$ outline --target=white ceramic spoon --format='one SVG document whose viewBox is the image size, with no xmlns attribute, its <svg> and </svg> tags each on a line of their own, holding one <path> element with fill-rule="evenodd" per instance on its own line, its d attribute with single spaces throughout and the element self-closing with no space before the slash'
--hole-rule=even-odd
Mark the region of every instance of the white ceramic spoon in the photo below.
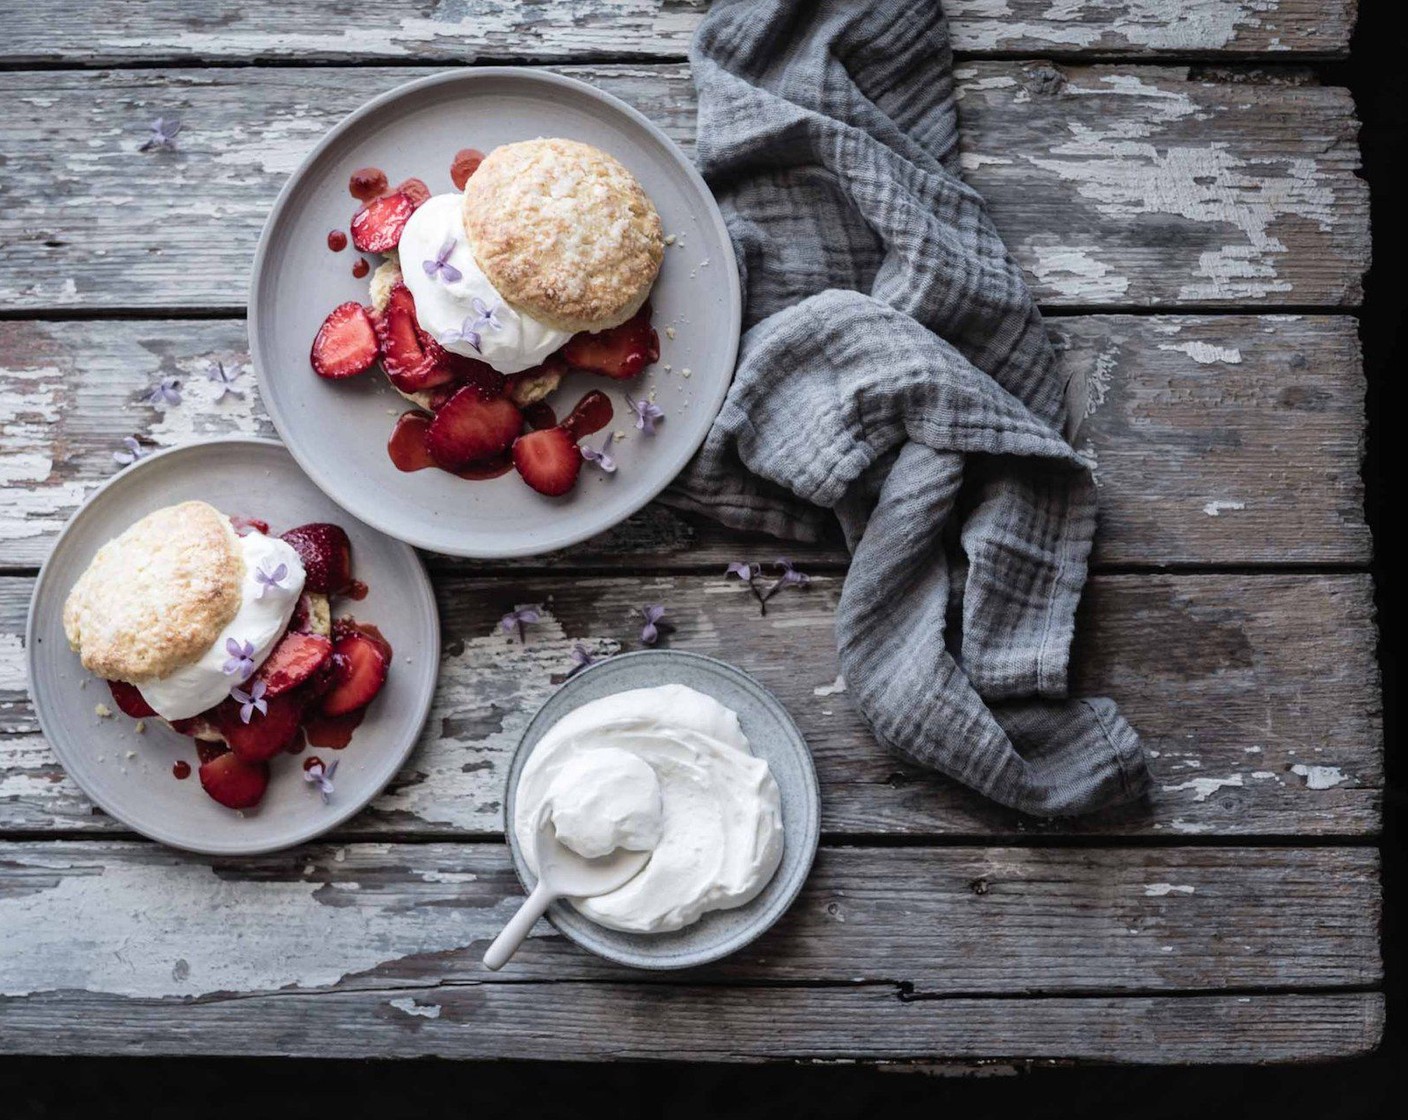
<svg viewBox="0 0 1408 1120">
<path fill-rule="evenodd" d="M 554 900 L 561 897 L 596 897 L 618 889 L 639 873 L 650 859 L 651 853 L 619 849 L 605 856 L 593 859 L 584 858 L 559 842 L 550 816 L 544 812 L 535 837 L 535 854 L 538 871 L 538 880 L 533 890 L 491 945 L 483 958 L 485 966 L 492 970 L 500 969 L 519 947 L 537 920 Z"/>
</svg>

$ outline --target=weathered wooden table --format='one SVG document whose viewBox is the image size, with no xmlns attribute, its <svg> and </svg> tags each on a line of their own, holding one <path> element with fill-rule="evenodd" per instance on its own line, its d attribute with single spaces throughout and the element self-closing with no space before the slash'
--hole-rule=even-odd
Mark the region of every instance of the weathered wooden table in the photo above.
<svg viewBox="0 0 1408 1120">
<path fill-rule="evenodd" d="M 1077 822 L 1023 819 L 889 758 L 864 732 L 837 677 L 831 622 L 846 556 L 838 546 L 804 549 L 796 559 L 818 579 L 760 618 L 747 592 L 720 579 L 726 562 L 780 551 L 654 507 L 590 545 L 525 564 L 467 564 L 430 557 L 445 621 L 443 679 L 424 740 L 407 768 L 369 811 L 325 843 L 261 859 L 209 861 L 138 840 L 93 809 L 62 772 L 36 728 L 23 679 L 22 630 L 36 568 L 83 497 L 116 469 L 111 454 L 129 433 L 160 446 L 231 432 L 272 434 L 249 372 L 242 315 L 253 243 L 280 183 L 329 125 L 370 96 L 437 68 L 492 60 L 561 67 L 636 104 L 689 150 L 695 113 L 684 50 L 701 8 L 680 0 L 450 0 L 364 5 L 213 0 L 4 0 L 0 57 L 0 338 L 0 628 L 0 1051 L 37 1053 L 409 1055 L 733 1059 L 1271 1061 L 1352 1054 L 1373 1047 L 1383 1027 L 1378 838 L 1383 778 L 1367 529 L 1361 510 L 1362 375 L 1353 317 L 1369 245 L 1350 96 L 1319 84 L 1309 63 L 1345 56 L 1355 0 L 948 0 L 960 62 L 965 167 L 1028 272 L 1086 409 L 1076 444 L 1096 468 L 1104 510 L 1075 683 L 1116 696 L 1149 745 L 1156 785 L 1148 805 Z M 632 606 L 663 601 L 678 626 L 671 645 L 726 656 L 776 690 L 807 732 L 824 784 L 824 843 L 807 891 L 778 929 L 732 961 L 691 974 L 643 977 L 588 958 L 543 927 L 509 972 L 489 976 L 477 961 L 518 894 L 500 837 L 504 766 L 517 735 L 579 640 L 607 651 L 635 642 Z M 521 649 L 494 631 L 500 613 L 529 600 L 550 608 Z M 176 152 L 138 151 L 156 116 L 182 120 Z M 181 406 L 147 404 L 149 387 L 165 374 L 182 379 Z M 214 363 L 236 372 L 243 395 L 215 401 Z"/>
</svg>

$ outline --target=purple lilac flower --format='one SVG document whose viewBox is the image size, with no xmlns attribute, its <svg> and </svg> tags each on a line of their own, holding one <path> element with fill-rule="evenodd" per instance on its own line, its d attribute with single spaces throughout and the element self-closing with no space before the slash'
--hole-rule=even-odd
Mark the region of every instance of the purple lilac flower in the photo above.
<svg viewBox="0 0 1408 1120">
<path fill-rule="evenodd" d="M 644 644 L 653 646 L 658 640 L 660 627 L 671 629 L 670 624 L 661 621 L 667 610 L 663 605 L 653 604 L 641 607 L 641 612 L 644 622 L 640 636 L 641 640 Z"/>
<path fill-rule="evenodd" d="M 597 660 L 595 656 L 589 652 L 580 641 L 574 644 L 571 654 L 573 662 L 573 668 L 565 675 L 569 678 L 591 665 Z"/>
<path fill-rule="evenodd" d="M 331 764 L 325 767 L 319 760 L 315 760 L 302 772 L 305 782 L 316 785 L 320 793 L 323 802 L 327 805 L 334 790 L 333 777 L 338 766 L 336 758 Z"/>
<path fill-rule="evenodd" d="M 652 401 L 644 399 L 636 401 L 627 393 L 625 399 L 628 406 L 635 415 L 635 427 L 651 437 L 655 434 L 655 423 L 664 417 L 663 410 Z"/>
<path fill-rule="evenodd" d="M 222 672 L 227 675 L 237 675 L 242 684 L 254 671 L 254 646 L 247 641 L 241 643 L 232 638 L 228 638 L 225 647 L 229 656 L 222 667 Z"/>
<path fill-rule="evenodd" d="M 131 465 L 148 454 L 135 437 L 129 436 L 121 440 L 125 450 L 114 452 L 113 457 L 116 462 L 124 466 Z"/>
<path fill-rule="evenodd" d="M 726 569 L 725 578 L 729 575 L 736 575 L 743 583 L 751 583 L 758 573 L 758 565 L 745 562 L 731 562 Z"/>
<path fill-rule="evenodd" d="M 522 642 L 526 643 L 525 625 L 540 622 L 541 614 L 541 607 L 536 604 L 522 604 L 516 606 L 513 610 L 505 614 L 500 620 L 500 626 L 507 633 L 511 634 L 516 630 Z"/>
<path fill-rule="evenodd" d="M 487 327 L 497 330 L 502 330 L 502 324 L 496 315 L 498 304 L 491 306 L 487 304 L 479 297 L 474 297 L 472 303 L 478 317 L 475 321 L 474 325 L 477 330 Z"/>
<path fill-rule="evenodd" d="M 176 376 L 165 376 L 151 390 L 147 398 L 148 402 L 153 405 L 163 403 L 170 405 L 180 405 L 182 398 L 179 391 L 180 381 Z"/>
<path fill-rule="evenodd" d="M 149 127 L 150 137 L 140 146 L 139 151 L 146 151 L 159 149 L 176 150 L 175 138 L 181 129 L 181 122 L 174 118 L 170 119 L 158 117 Z"/>
<path fill-rule="evenodd" d="M 262 599 L 267 591 L 275 588 L 284 590 L 282 582 L 288 575 L 288 568 L 286 564 L 281 562 L 271 571 L 266 571 L 262 563 L 254 574 L 259 587 L 255 597 Z"/>
<path fill-rule="evenodd" d="M 222 362 L 217 362 L 215 367 L 207 371 L 207 379 L 216 383 L 219 387 L 215 397 L 216 401 L 223 399 L 227 394 L 243 399 L 244 391 L 234 387 L 234 383 L 238 375 L 227 371 Z"/>
<path fill-rule="evenodd" d="M 433 279 L 438 276 L 444 283 L 453 283 L 461 280 L 462 274 L 459 269 L 448 263 L 455 246 L 454 237 L 447 237 L 438 252 L 435 258 L 422 261 L 422 266 L 427 276 Z"/>
<path fill-rule="evenodd" d="M 781 575 L 767 590 L 763 596 L 764 601 L 783 588 L 790 586 L 804 587 L 810 583 L 810 577 L 804 573 L 796 570 L 790 560 L 783 558 L 779 558 L 776 563 L 781 570 Z"/>
<path fill-rule="evenodd" d="M 607 450 L 615 437 L 609 431 L 599 450 L 585 446 L 579 447 L 583 459 L 596 465 L 606 473 L 614 473 L 616 469 L 616 462 Z"/>
<path fill-rule="evenodd" d="M 472 302 L 476 313 L 465 318 L 460 328 L 447 330 L 441 337 L 441 341 L 446 344 L 456 341 L 466 342 L 477 352 L 481 352 L 482 340 L 482 330 L 487 327 L 497 330 L 502 329 L 502 324 L 496 315 L 497 305 L 491 307 L 479 297 L 474 297 Z"/>
<path fill-rule="evenodd" d="M 266 682 L 257 679 L 247 692 L 237 687 L 231 689 L 230 696 L 241 705 L 239 712 L 242 723 L 249 724 L 256 710 L 261 714 L 267 714 L 267 701 L 263 698 L 266 691 Z"/>
</svg>

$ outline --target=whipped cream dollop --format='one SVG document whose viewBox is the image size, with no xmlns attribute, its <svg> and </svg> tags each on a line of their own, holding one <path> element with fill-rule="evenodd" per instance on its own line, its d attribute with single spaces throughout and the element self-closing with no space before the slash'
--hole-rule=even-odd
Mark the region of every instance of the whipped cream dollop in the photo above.
<svg viewBox="0 0 1408 1120">
<path fill-rule="evenodd" d="M 518 780 L 513 827 L 531 870 L 537 872 L 534 850 L 535 825 L 543 811 L 551 814 L 561 841 L 586 856 L 578 844 L 598 853 L 605 844 L 642 850 L 655 831 L 648 785 L 638 767 L 622 763 L 621 755 L 632 756 L 652 771 L 661 801 L 657 835 L 646 867 L 620 889 L 595 898 L 571 901 L 588 918 L 613 929 L 649 933 L 681 929 L 710 911 L 735 908 L 752 900 L 774 876 L 784 851 L 779 789 L 766 762 L 753 755 L 735 713 L 711 697 L 680 684 L 618 692 L 579 707 L 550 728 L 533 750 Z M 597 823 L 587 824 L 586 815 L 600 815 Z"/>
<path fill-rule="evenodd" d="M 265 661 L 286 630 L 305 583 L 305 571 L 298 552 L 283 540 L 252 530 L 237 540 L 246 567 L 241 585 L 241 605 L 231 622 L 198 660 L 162 678 L 140 683 L 139 690 L 149 706 L 166 720 L 188 719 L 221 703 L 233 687 L 240 686 L 249 676 L 224 672 L 224 666 L 231 658 L 226 641 L 250 645 L 255 670 Z M 258 579 L 259 571 L 271 577 L 282 563 L 286 574 L 274 584 Z"/>
<path fill-rule="evenodd" d="M 516 373 L 538 365 L 570 339 L 572 333 L 558 330 L 512 308 L 479 268 L 468 243 L 461 212 L 461 195 L 445 194 L 431 197 L 414 212 L 402 231 L 398 248 L 402 276 L 415 301 L 416 317 L 424 330 L 451 352 L 482 360 L 503 374 Z"/>
</svg>

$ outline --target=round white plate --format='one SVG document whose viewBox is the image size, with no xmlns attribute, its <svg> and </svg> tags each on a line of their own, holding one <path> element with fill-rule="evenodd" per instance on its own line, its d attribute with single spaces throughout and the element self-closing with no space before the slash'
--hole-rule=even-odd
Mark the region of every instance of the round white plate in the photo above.
<svg viewBox="0 0 1408 1120">
<path fill-rule="evenodd" d="M 272 441 L 236 437 L 170 449 L 137 462 L 94 493 L 66 526 L 38 578 L 27 622 L 26 653 L 30 690 L 43 733 L 70 777 L 107 813 L 149 838 L 191 851 L 222 855 L 267 852 L 304 842 L 347 820 L 369 802 L 398 771 L 415 744 L 430 708 L 439 665 L 439 626 L 433 591 L 415 550 L 364 526 L 325 497 L 303 474 L 283 447 Z M 198 498 L 227 513 L 267 520 L 273 533 L 313 521 L 341 524 L 351 539 L 354 575 L 370 588 L 365 600 L 335 602 L 333 612 L 376 625 L 391 643 L 395 656 L 387 681 L 346 748 L 276 756 L 267 793 L 258 807 L 239 814 L 216 803 L 200 788 L 195 742 L 149 718 L 144 734 L 136 732 L 136 721 L 117 710 L 106 684 L 83 669 L 63 634 L 62 611 L 67 594 L 100 546 L 154 509 Z M 309 753 L 339 762 L 331 802 L 325 805 L 300 770 Z M 172 766 L 180 759 L 192 765 L 189 778 L 176 780 Z M 97 714 L 99 704 L 113 712 L 108 718 Z"/>
<path fill-rule="evenodd" d="M 758 937 L 780 918 L 800 892 L 815 856 L 820 833 L 820 791 L 810 751 L 805 740 L 781 702 L 752 677 L 727 663 L 701 655 L 673 649 L 622 654 L 594 664 L 568 681 L 544 703 L 526 729 L 512 760 L 505 803 L 506 833 L 517 875 L 527 891 L 534 882 L 512 829 L 520 773 L 534 747 L 552 725 L 583 704 L 620 691 L 678 683 L 709 695 L 737 713 L 753 753 L 767 761 L 780 791 L 784 836 L 784 856 L 773 878 L 754 899 L 740 908 L 708 912 L 697 922 L 678 931 L 654 934 L 625 933 L 595 924 L 563 899 L 549 907 L 548 920 L 573 942 L 605 958 L 637 968 L 659 970 L 692 967 L 732 954 Z"/>
<path fill-rule="evenodd" d="M 372 100 L 333 129 L 293 174 L 274 205 L 256 252 L 249 304 L 250 348 L 264 403 L 286 445 L 312 480 L 339 504 L 370 525 L 417 546 L 455 555 L 489 558 L 535 555 L 569 546 L 616 525 L 663 490 L 700 446 L 725 397 L 736 357 L 741 315 L 739 284 L 730 238 L 711 193 L 691 163 L 659 129 L 634 109 L 578 80 L 536 70 L 474 67 L 420 79 Z M 410 408 L 378 370 L 344 382 L 324 381 L 309 368 L 310 345 L 326 313 L 347 300 L 369 301 L 367 282 L 351 276 L 355 251 L 330 252 L 325 241 L 330 229 L 346 230 L 358 204 L 347 192 L 348 177 L 360 166 L 383 168 L 392 183 L 419 176 L 435 194 L 453 190 L 448 171 L 455 151 L 470 146 L 487 152 L 503 143 L 545 135 L 590 142 L 617 157 L 638 177 L 661 214 L 666 233 L 676 235 L 650 299 L 661 344 L 661 360 L 629 383 L 572 373 L 550 399 L 560 417 L 592 387 L 610 395 L 617 413 L 610 429 L 629 432 L 612 450 L 619 469 L 611 476 L 585 465 L 577 487 L 563 498 L 547 498 L 529 489 L 515 473 L 472 483 L 435 469 L 404 473 L 395 468 L 384 449 L 396 416 Z M 652 395 L 666 415 L 652 439 L 637 431 L 623 401 L 627 391 L 636 398 Z"/>
</svg>

